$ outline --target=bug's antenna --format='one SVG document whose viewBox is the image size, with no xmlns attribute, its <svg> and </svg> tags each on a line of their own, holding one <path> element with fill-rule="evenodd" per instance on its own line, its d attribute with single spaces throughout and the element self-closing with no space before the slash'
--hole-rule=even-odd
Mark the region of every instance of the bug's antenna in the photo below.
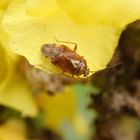
<svg viewBox="0 0 140 140">
<path fill-rule="evenodd" d="M 42 65 L 34 65 L 32 66 L 37 66 L 41 67 L 46 70 L 51 72 L 52 73 L 56 73 L 51 70 L 47 68 Z"/>
<path fill-rule="evenodd" d="M 59 42 L 55 35 L 53 35 L 54 38 L 56 42 Z"/>
<path fill-rule="evenodd" d="M 105 68 L 106 69 L 102 69 L 105 70 L 110 69 L 119 65 L 123 64 L 125 62 L 120 62 L 118 63 L 113 65 Z M 89 71 L 92 72 L 98 72 L 96 71 Z M 103 70 L 98 70 L 101 71 Z"/>
<path fill-rule="evenodd" d="M 116 66 L 123 64 L 125 62 L 121 61 L 123 62 L 120 62 L 106 68 L 106 69 L 115 67 Z"/>
<path fill-rule="evenodd" d="M 64 73 L 59 74 L 61 73 L 57 73 L 47 68 L 42 65 L 32 65 L 34 66 L 38 66 L 43 68 L 44 69 L 49 71 L 53 74 L 57 74 L 57 75 L 62 77 L 61 74 L 64 76 L 65 76 Z"/>
</svg>

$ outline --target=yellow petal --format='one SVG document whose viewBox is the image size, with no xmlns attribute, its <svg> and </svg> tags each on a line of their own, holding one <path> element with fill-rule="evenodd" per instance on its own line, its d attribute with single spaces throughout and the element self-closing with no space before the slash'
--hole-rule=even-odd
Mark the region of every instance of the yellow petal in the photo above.
<svg viewBox="0 0 140 140">
<path fill-rule="evenodd" d="M 2 10 L 6 9 L 11 0 L 0 0 L 0 9 L 4 9 Z"/>
<path fill-rule="evenodd" d="M 107 1 L 109 0 L 84 0 L 86 1 L 80 0 L 60 0 L 56 0 L 65 11 L 67 11 L 67 14 L 71 16 L 73 19 L 81 24 L 101 24 L 108 25 L 116 27 L 123 27 L 127 24 L 134 21 L 135 20 L 140 18 L 140 1 L 138 0 L 122 0 L 124 1 L 113 0 Z"/>
<path fill-rule="evenodd" d="M 37 109 L 29 88 L 26 82 L 22 76 L 18 71 L 17 69 L 17 65 L 19 58 L 19 57 L 12 52 L 10 47 L 8 45 L 8 37 L 6 33 L 3 30 L 1 26 L 1 21 L 0 23 L 0 57 L 1 55 L 0 64 L 0 104 L 10 107 L 19 111 L 24 115 L 33 116 L 35 116 L 37 113 Z M 5 0 L 1 0 L 0 3 L 0 8 L 5 8 L 8 4 L 11 1 Z M 4 14 L 4 10 L 0 12 L 0 22 L 2 19 Z"/>
<path fill-rule="evenodd" d="M 25 0 L 17 1 L 19 0 L 14 0 L 10 5 L 6 14 L 3 21 L 3 25 L 5 30 L 10 37 L 10 46 L 12 47 L 13 51 L 19 54 L 24 56 L 28 59 L 31 64 L 36 65 L 41 65 L 52 71 L 57 72 L 61 72 L 48 60 L 44 60 L 40 50 L 41 46 L 46 43 L 56 43 L 56 42 L 53 36 L 56 36 L 60 40 L 69 41 L 74 42 L 78 44 L 78 48 L 77 53 L 84 57 L 87 61 L 89 67 L 91 71 L 96 71 L 105 67 L 107 63 L 110 59 L 113 53 L 118 41 L 120 33 L 120 30 L 110 26 L 106 25 L 99 24 L 87 25 L 80 24 L 72 19 L 63 9 L 59 7 L 55 0 L 48 1 L 50 7 L 45 9 L 42 5 L 46 5 L 46 0 L 29 0 L 27 4 Z M 39 16 L 40 14 L 38 12 L 42 7 L 45 14 L 45 16 Z M 30 12 L 29 8 L 32 3 L 33 5 Z M 37 17 L 31 15 L 34 14 L 38 13 Z M 66 44 L 70 47 L 73 48 L 70 44 Z M 36 6 L 40 1 L 40 5 Z M 36 8 L 36 12 L 34 12 L 35 10 Z M 53 11 L 51 9 L 52 7 Z M 82 14 L 82 8 L 81 11 Z"/>
<path fill-rule="evenodd" d="M 0 59 L 0 85 L 4 80 L 5 78 L 7 73 L 7 69 L 6 60 L 4 59 Z M 5 53 L 4 55 L 3 50 L 1 46 L 0 49 L 0 54 L 1 58 L 5 58 L 4 57 Z"/>
<path fill-rule="evenodd" d="M 18 57 L 16 57 L 14 59 L 4 50 L 3 49 L 1 45 L 0 47 L 0 53 L 1 57 L 0 66 L 1 67 L 0 72 L 0 104 L 6 106 L 10 107 L 21 112 L 23 115 L 27 116 L 33 116 L 37 115 L 37 108 L 33 98 L 31 94 L 31 92 L 24 78 L 19 72 L 18 69 L 17 70 Z"/>
<path fill-rule="evenodd" d="M 11 119 L 9 120 L 3 124 L 1 125 L 0 126 L 0 140 L 27 140 L 26 132 L 25 131 L 25 127 L 24 123 L 20 120 L 16 119 Z"/>
<path fill-rule="evenodd" d="M 9 37 L 8 36 L 4 31 L 2 27 L 2 20 L 5 13 L 6 8 L 10 2 L 12 0 L 1 0 L 0 3 L 0 46 L 1 44 L 10 56 L 11 54 L 11 56 L 14 60 L 14 57 L 18 56 L 12 53 L 14 52 L 11 52 L 11 49 L 8 44 L 8 39 Z"/>
<path fill-rule="evenodd" d="M 82 85 L 78 85 L 70 87 L 65 87 L 64 91 L 59 93 L 56 93 L 55 96 L 49 96 L 45 93 L 46 94 L 42 93 L 38 94 L 37 99 L 38 104 L 43 112 L 44 112 L 43 121 L 44 119 L 44 125 L 48 128 L 62 135 L 62 137 L 66 140 L 74 140 L 81 139 L 85 140 L 90 137 L 91 128 L 90 127 L 91 119 L 93 123 L 93 121 L 95 117 L 95 115 L 93 111 L 91 112 L 87 110 L 87 106 L 90 102 L 88 94 L 89 89 Z M 93 134 L 93 129 L 92 132 Z"/>
<path fill-rule="evenodd" d="M 123 139 L 126 140 L 134 140 L 137 134 L 138 129 L 137 125 L 139 121 L 137 118 L 130 116 L 122 115 L 118 123 L 118 124 L 120 127 L 120 131 L 123 135 Z"/>
<path fill-rule="evenodd" d="M 42 93 L 38 94 L 37 101 L 40 107 L 44 110 L 45 114 L 45 125 L 49 128 L 56 131 L 59 131 L 59 126 L 62 120 L 69 119 L 67 120 L 72 121 L 75 114 L 76 108 L 76 103 L 75 96 L 72 90 L 68 89 L 67 89 L 63 92 L 65 93 L 56 93 L 55 96 L 49 96 L 46 94 Z"/>
</svg>

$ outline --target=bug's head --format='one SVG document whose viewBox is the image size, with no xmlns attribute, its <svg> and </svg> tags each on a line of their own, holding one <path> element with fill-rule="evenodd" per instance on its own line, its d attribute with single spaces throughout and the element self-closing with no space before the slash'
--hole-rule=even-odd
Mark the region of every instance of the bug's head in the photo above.
<svg viewBox="0 0 140 140">
<path fill-rule="evenodd" d="M 72 63 L 75 69 L 75 73 L 73 74 L 78 75 L 83 75 L 85 78 L 89 73 L 89 69 L 87 68 L 87 64 L 85 60 L 86 59 L 83 59 L 79 60 L 75 60 L 77 61 L 73 60 Z"/>
<path fill-rule="evenodd" d="M 82 72 L 84 77 L 85 77 L 90 74 L 88 73 L 90 72 L 88 66 L 87 68 L 87 63 L 85 59 L 82 59 L 79 64 L 79 71 L 81 71 Z"/>
</svg>

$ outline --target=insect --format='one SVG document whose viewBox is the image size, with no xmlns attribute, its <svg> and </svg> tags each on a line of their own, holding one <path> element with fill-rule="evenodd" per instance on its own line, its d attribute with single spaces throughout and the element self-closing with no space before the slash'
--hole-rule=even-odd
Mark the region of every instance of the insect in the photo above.
<svg viewBox="0 0 140 140">
<path fill-rule="evenodd" d="M 86 59 L 84 59 L 84 57 L 79 55 L 76 51 L 77 49 L 77 44 L 72 42 L 63 41 L 59 41 L 56 39 L 57 42 L 69 43 L 74 44 L 74 48 L 73 50 L 68 47 L 65 45 L 49 44 L 45 44 L 41 47 L 41 51 L 44 56 L 49 59 L 50 59 L 51 63 L 53 64 L 62 70 L 62 73 L 64 73 L 66 72 L 72 75 L 72 77 L 74 76 L 78 76 L 78 77 L 82 75 L 85 77 L 89 74 L 89 69 L 87 65 Z"/>
</svg>

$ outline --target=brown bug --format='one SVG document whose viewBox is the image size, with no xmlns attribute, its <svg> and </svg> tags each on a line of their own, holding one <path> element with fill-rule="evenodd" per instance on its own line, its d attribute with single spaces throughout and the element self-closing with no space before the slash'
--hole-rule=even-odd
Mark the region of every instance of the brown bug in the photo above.
<svg viewBox="0 0 140 140">
<path fill-rule="evenodd" d="M 72 42 L 63 41 L 59 41 L 55 38 L 57 42 L 69 43 L 74 44 L 74 48 L 73 50 L 68 47 L 65 45 L 50 44 L 46 44 L 41 47 L 41 51 L 44 56 L 49 59 L 50 59 L 51 63 L 53 64 L 62 70 L 62 73 L 66 73 L 64 72 L 71 74 L 73 76 L 75 75 L 79 77 L 79 76 L 83 75 L 85 78 L 89 73 L 89 69 L 87 65 L 87 63 L 83 56 L 81 56 L 76 52 L 77 48 L 77 44 Z"/>
</svg>

